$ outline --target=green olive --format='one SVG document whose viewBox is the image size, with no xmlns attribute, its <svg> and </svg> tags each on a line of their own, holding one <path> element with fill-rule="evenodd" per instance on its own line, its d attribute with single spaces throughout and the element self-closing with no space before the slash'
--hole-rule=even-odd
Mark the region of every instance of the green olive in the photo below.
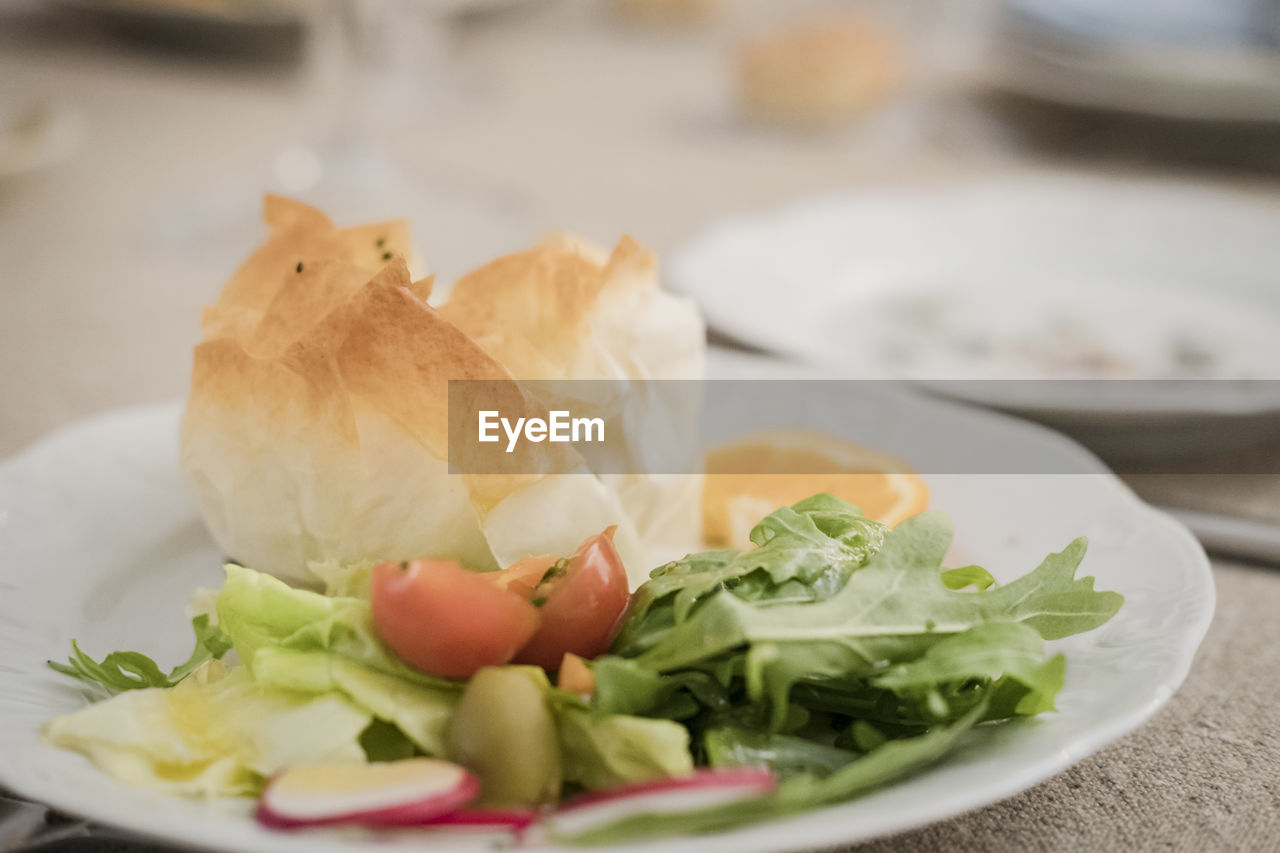
<svg viewBox="0 0 1280 853">
<path fill-rule="evenodd" d="M 471 770 L 481 779 L 482 793 L 478 804 L 487 807 L 523 807 L 554 803 L 559 797 L 562 779 L 561 758 L 555 720 L 547 704 L 549 686 L 544 672 L 535 666 L 483 667 L 471 678 L 456 708 L 449 728 L 447 746 L 449 758 Z"/>
</svg>

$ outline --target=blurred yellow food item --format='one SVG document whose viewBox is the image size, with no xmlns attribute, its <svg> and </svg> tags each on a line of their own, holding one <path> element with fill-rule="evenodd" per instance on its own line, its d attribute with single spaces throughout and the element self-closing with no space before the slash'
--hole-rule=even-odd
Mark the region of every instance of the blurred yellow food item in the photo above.
<svg viewBox="0 0 1280 853">
<path fill-rule="evenodd" d="M 902 462 L 853 442 L 824 434 L 798 430 L 781 430 L 758 433 L 714 448 L 707 454 L 703 498 L 703 533 L 708 546 L 750 548 L 748 536 L 752 527 L 768 513 L 823 491 L 859 506 L 867 516 L 892 526 L 924 510 L 929 502 L 929 490 L 925 483 Z"/>
<path fill-rule="evenodd" d="M 773 123 L 792 125 L 827 125 L 859 115 L 883 100 L 899 78 L 898 50 L 889 36 L 870 24 L 846 19 L 829 19 L 777 32 L 744 45 L 738 54 L 737 87 L 742 106 L 750 116 Z"/>
</svg>

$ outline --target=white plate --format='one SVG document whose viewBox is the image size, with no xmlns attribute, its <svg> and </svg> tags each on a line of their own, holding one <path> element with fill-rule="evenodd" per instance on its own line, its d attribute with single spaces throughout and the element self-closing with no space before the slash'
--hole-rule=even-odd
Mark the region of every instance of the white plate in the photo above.
<svg viewBox="0 0 1280 853">
<path fill-rule="evenodd" d="M 929 379 L 1167 378 L 1280 378 L 1280 198 L 1214 187 L 1040 172 L 984 181 L 830 194 L 757 215 L 728 219 L 711 226 L 677 254 L 669 266 L 673 287 L 695 296 L 713 328 L 750 344 L 826 365 L 844 376 Z M 1071 383 L 1019 383 L 1016 400 L 992 400 L 1025 412 L 1067 410 L 1100 417 L 1139 413 L 1252 414 L 1280 410 L 1278 383 L 1224 384 L 1220 392 L 1189 399 L 1167 384 L 1128 388 L 1120 399 L 1071 393 Z M 1212 356 L 1204 366 L 1178 359 L 1203 350 Z M 1073 359 L 1066 354 L 1104 354 L 1104 360 Z"/>
<path fill-rule="evenodd" d="M 44 660 L 63 657 L 73 636 L 92 652 L 135 647 L 167 663 L 186 654 L 191 639 L 182 608 L 193 588 L 219 582 L 221 554 L 211 542 L 181 487 L 175 463 L 179 407 L 168 405 L 110 413 L 65 429 L 0 466 L 0 756 L 0 784 L 21 795 L 118 827 L 183 845 L 267 853 L 404 849 L 488 849 L 485 839 L 411 832 L 370 845 L 360 833 L 278 834 L 252 821 L 248 802 L 201 803 L 175 800 L 119 784 L 94 769 L 83 757 L 40 744 L 39 728 L 48 717 L 81 706 L 86 700 L 74 683 L 45 669 Z M 957 448 L 995 441 L 1061 458 L 1090 473 L 1060 476 L 953 476 L 932 478 L 936 505 L 952 513 L 958 532 L 955 559 L 980 559 L 1002 580 L 1029 570 L 1046 553 L 1085 533 L 1093 541 L 1084 567 L 1101 588 L 1120 590 L 1128 599 L 1118 615 L 1097 631 L 1060 643 L 1070 657 L 1057 714 L 974 733 L 974 746 L 920 775 L 851 803 L 719 836 L 666 839 L 643 847 L 655 851 L 765 851 L 846 843 L 925 824 L 1007 797 L 1056 773 L 1139 725 L 1166 701 L 1182 681 L 1213 613 L 1214 587 L 1205 554 L 1184 528 L 1141 502 L 1078 446 L 1043 429 L 974 409 L 955 418 Z M 903 398 L 903 417 L 926 417 L 953 403 Z"/>
<path fill-rule="evenodd" d="M 1280 51 L 1265 42 L 1276 37 L 1274 20 L 1269 33 L 1261 19 L 1265 4 L 1244 0 L 1155 0 L 1121 3 L 1110 0 L 1003 0 L 998 32 L 989 52 L 989 83 L 1007 91 L 1070 105 L 1117 110 L 1184 120 L 1280 123 Z M 1249 15 L 1256 14 L 1259 20 L 1251 25 Z"/>
</svg>

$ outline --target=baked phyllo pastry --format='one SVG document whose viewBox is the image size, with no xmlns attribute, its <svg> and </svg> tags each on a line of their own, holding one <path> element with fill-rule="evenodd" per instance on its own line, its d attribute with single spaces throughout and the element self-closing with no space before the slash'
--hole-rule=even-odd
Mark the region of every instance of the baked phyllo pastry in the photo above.
<svg viewBox="0 0 1280 853">
<path fill-rule="evenodd" d="M 615 541 L 627 564 L 641 574 L 659 558 L 697 543 L 699 480 L 691 475 L 587 474 L 572 445 L 540 444 L 516 477 L 449 473 L 448 384 L 451 379 L 501 380 L 702 378 L 705 330 L 694 305 L 660 290 L 654 256 L 627 237 L 610 253 L 565 236 L 495 261 L 456 282 L 450 301 L 438 309 L 428 304 L 433 279 L 410 276 L 412 249 L 405 221 L 339 229 L 319 210 L 272 196 L 264 206 L 270 236 L 236 272 L 203 316 L 203 340 L 195 349 L 191 389 L 181 433 L 181 463 L 211 534 L 232 559 L 290 580 L 304 581 L 325 575 L 326 568 L 425 556 L 452 557 L 477 570 L 505 566 L 529 554 L 568 553 L 588 535 L 617 524 Z M 512 404 L 528 415 L 546 408 L 534 394 L 519 391 Z"/>
</svg>

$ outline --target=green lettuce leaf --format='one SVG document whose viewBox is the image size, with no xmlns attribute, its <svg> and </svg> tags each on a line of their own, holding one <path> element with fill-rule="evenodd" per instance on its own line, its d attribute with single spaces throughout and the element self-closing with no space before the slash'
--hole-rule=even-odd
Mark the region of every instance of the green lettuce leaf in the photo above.
<svg viewBox="0 0 1280 853">
<path fill-rule="evenodd" d="M 256 681 L 268 686 L 311 694 L 340 693 L 378 719 L 395 725 L 420 751 L 432 756 L 444 756 L 447 727 L 464 684 L 413 670 L 390 652 L 378 638 L 367 599 L 325 595 L 293 588 L 271 576 L 235 565 L 227 566 L 227 579 L 218 598 L 218 620 Z"/>
<path fill-rule="evenodd" d="M 458 682 L 425 674 L 411 668 L 388 650 L 377 636 L 368 599 L 327 595 L 296 589 L 269 575 L 229 563 L 226 569 L 226 580 L 218 598 L 217 609 L 219 623 L 234 646 L 242 662 L 256 675 L 259 654 L 266 650 L 269 655 L 280 649 L 298 652 L 327 652 L 373 671 L 396 676 L 423 685 L 456 690 L 463 686 Z"/>
<path fill-rule="evenodd" d="M 370 594 L 371 574 L 375 562 L 365 561 L 353 564 L 346 564 L 331 560 L 307 562 L 308 571 L 322 582 L 327 596 L 369 599 Z"/>
<path fill-rule="evenodd" d="M 42 733 L 49 744 L 83 753 L 106 772 L 126 782 L 180 795 L 209 797 L 253 795 L 259 792 L 268 776 L 288 766 L 311 763 L 361 763 L 367 760 L 359 739 L 371 721 L 370 714 L 337 693 L 315 695 L 269 688 L 255 682 L 244 667 L 229 668 L 218 661 L 209 661 L 175 687 L 130 690 L 47 722 Z"/>
<path fill-rule="evenodd" d="M 338 692 L 378 719 L 392 724 L 425 755 L 444 757 L 448 726 L 461 693 L 454 687 L 438 687 L 373 669 L 328 651 L 300 651 L 276 647 L 263 647 L 255 655 L 254 679 L 257 683 L 277 688 L 315 694 Z"/>
<path fill-rule="evenodd" d="M 564 778 L 590 789 L 602 789 L 624 784 L 686 774 L 692 770 L 693 763 L 689 748 L 690 736 L 688 729 L 674 721 L 613 714 L 606 715 L 569 707 L 557 708 L 558 730 L 562 754 Z"/>
</svg>

